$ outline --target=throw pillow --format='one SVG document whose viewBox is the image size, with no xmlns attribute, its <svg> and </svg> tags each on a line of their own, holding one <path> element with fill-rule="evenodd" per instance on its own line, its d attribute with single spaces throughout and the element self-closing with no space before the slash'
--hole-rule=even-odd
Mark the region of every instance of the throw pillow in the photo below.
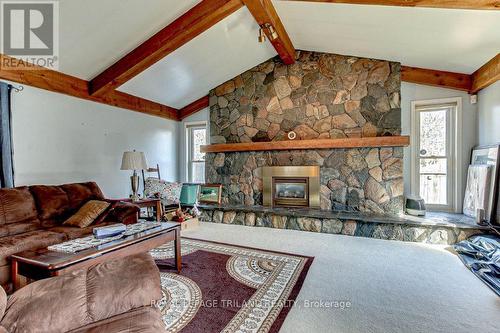
<svg viewBox="0 0 500 333">
<path fill-rule="evenodd" d="M 66 225 L 77 226 L 81 228 L 86 227 L 90 225 L 103 213 L 107 210 L 110 205 L 110 203 L 103 201 L 91 200 L 86 203 L 72 216 L 66 220 L 63 224 Z"/>
<path fill-rule="evenodd" d="M 165 182 L 163 191 L 160 195 L 161 200 L 164 205 L 174 205 L 172 204 L 178 205 L 180 202 L 180 197 L 182 189 L 182 183 L 170 182 Z"/>
<path fill-rule="evenodd" d="M 148 177 L 145 182 L 144 191 L 144 197 L 151 198 L 159 198 L 161 192 L 163 188 L 163 184 L 161 180 L 157 178 L 154 178 Z"/>
<path fill-rule="evenodd" d="M 164 205 L 168 205 L 179 204 L 182 187 L 182 183 L 172 182 L 168 182 L 155 178 L 147 178 L 145 184 L 144 196 L 150 198 L 155 197 L 159 197 Z"/>
</svg>

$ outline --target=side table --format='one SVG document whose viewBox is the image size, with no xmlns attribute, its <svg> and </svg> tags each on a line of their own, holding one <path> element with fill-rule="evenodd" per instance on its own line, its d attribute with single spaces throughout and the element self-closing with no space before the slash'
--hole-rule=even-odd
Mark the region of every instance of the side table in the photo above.
<svg viewBox="0 0 500 333">
<path fill-rule="evenodd" d="M 139 199 L 138 201 L 133 201 L 130 199 L 120 199 L 120 201 L 132 203 L 140 207 L 141 208 L 155 208 L 156 212 L 156 221 L 160 222 L 162 219 L 162 204 L 160 199 L 152 198 L 147 198 L 143 199 Z"/>
</svg>

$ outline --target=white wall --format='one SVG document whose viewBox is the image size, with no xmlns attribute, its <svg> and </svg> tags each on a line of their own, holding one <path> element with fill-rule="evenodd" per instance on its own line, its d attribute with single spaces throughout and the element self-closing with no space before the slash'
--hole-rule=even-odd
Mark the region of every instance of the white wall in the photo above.
<svg viewBox="0 0 500 333">
<path fill-rule="evenodd" d="M 209 108 L 203 109 L 182 120 L 179 124 L 179 135 L 178 139 L 179 145 L 178 165 L 179 173 L 179 177 L 180 181 L 184 182 L 188 182 L 187 167 L 187 140 L 185 128 L 187 123 L 201 122 L 203 121 L 207 123 L 208 136 L 206 140 L 209 140 Z"/>
<path fill-rule="evenodd" d="M 466 179 L 466 171 L 470 161 L 471 150 L 477 143 L 476 133 L 477 123 L 477 106 L 470 103 L 469 95 L 465 92 L 449 89 L 421 85 L 410 83 L 402 82 L 401 93 L 402 123 L 402 134 L 410 135 L 411 129 L 411 102 L 413 101 L 459 97 L 462 99 L 462 112 L 463 128 L 459 135 L 461 135 L 463 140 L 462 151 L 462 161 L 463 173 L 461 194 L 464 194 Z M 411 172 L 411 147 L 406 147 L 404 153 L 404 172 L 405 194 L 410 194 Z"/>
<path fill-rule="evenodd" d="M 480 91 L 478 95 L 478 142 L 482 145 L 500 143 L 500 81 L 497 81 L 496 83 Z"/>
<path fill-rule="evenodd" d="M 59 94 L 53 93 L 24 85 L 24 91 L 12 94 L 12 117 L 14 152 L 15 181 L 17 186 L 31 184 L 58 184 L 83 181 L 96 181 L 107 197 L 113 198 L 128 197 L 130 190 L 130 171 L 120 171 L 121 157 L 124 151 L 134 149 L 145 152 L 149 165 L 160 164 L 163 179 L 178 180 L 177 158 L 178 150 L 178 126 L 177 122 Z"/>
</svg>

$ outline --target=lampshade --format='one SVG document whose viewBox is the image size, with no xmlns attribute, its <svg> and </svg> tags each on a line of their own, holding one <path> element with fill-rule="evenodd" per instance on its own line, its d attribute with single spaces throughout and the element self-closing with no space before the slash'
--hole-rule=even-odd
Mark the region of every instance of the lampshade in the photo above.
<svg viewBox="0 0 500 333">
<path fill-rule="evenodd" d="M 121 170 L 140 170 L 147 169 L 147 164 L 145 156 L 143 152 L 130 151 L 128 152 L 124 152 L 122 159 Z"/>
</svg>

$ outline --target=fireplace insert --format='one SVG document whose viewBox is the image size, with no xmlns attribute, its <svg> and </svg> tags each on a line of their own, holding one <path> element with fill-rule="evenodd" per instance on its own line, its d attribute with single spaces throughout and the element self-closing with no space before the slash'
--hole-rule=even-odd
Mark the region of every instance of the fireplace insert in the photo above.
<svg viewBox="0 0 500 333">
<path fill-rule="evenodd" d="M 319 166 L 275 166 L 271 167 L 263 167 L 263 202 L 264 206 L 301 207 L 311 207 L 318 208 L 320 205 L 319 190 L 320 186 L 319 181 Z"/>
<path fill-rule="evenodd" d="M 296 178 L 286 177 L 273 177 L 273 206 L 302 207 L 309 207 L 309 182 L 307 177 Z"/>
</svg>

